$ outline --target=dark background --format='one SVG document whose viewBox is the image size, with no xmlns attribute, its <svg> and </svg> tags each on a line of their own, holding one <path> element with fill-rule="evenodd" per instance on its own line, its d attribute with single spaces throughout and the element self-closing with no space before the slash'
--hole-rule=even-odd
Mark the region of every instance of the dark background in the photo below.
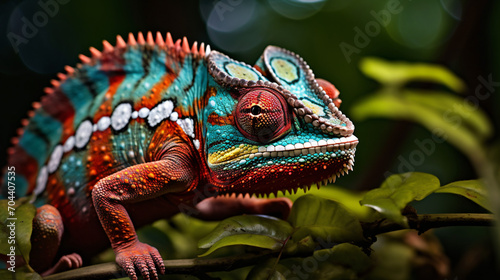
<svg viewBox="0 0 500 280">
<path fill-rule="evenodd" d="M 6 152 L 22 118 L 26 118 L 32 102 L 39 100 L 50 80 L 67 65 L 75 65 L 79 54 L 89 55 L 88 47 L 94 46 L 100 49 L 102 40 L 107 39 L 114 45 L 116 35 L 150 31 L 171 32 L 174 40 L 186 35 L 188 40 L 209 43 L 211 47 L 250 64 L 254 63 L 267 45 L 279 45 L 300 54 L 309 64 L 317 76 L 329 80 L 340 89 L 343 102 L 341 110 L 347 115 L 360 99 L 376 90 L 380 86 L 359 71 L 359 60 L 369 55 L 392 60 L 443 64 L 464 80 L 468 87 L 464 97 L 473 94 L 480 75 L 486 77 L 491 74 L 494 81 L 500 81 L 499 60 L 500 34 L 500 1 L 474 1 L 444 0 L 396 1 L 379 0 L 293 1 L 289 0 L 151 1 L 131 1 L 123 0 L 101 1 L 55 0 L 29 1 L 0 1 L 0 118 L 1 122 L 0 161 L 2 167 L 6 162 Z M 430 133 L 422 127 L 406 122 L 377 119 L 360 122 L 354 120 L 356 127 L 355 134 L 360 140 L 356 156 L 355 172 L 338 180 L 337 184 L 356 190 L 366 190 L 379 186 L 387 171 L 394 173 L 413 170 L 400 170 L 401 158 L 407 158 L 416 147 L 414 140 L 429 138 Z M 490 276 L 494 258 L 491 249 L 491 230 L 478 228 L 454 228 L 436 230 L 455 271 L 468 269 L 464 275 Z M 438 145 L 436 151 L 427 157 L 415 170 L 434 174 L 445 184 L 452 181 L 478 178 L 466 158 L 452 146 L 445 143 Z M 386 9 L 389 2 L 396 3 L 400 12 L 392 15 L 386 26 L 382 28 L 361 48 L 347 59 L 339 46 L 342 42 L 355 46 L 356 27 L 364 30 L 368 23 L 375 20 L 373 14 Z M 479 207 L 464 199 L 442 194 L 433 196 L 417 204 L 419 212 L 480 212 Z M 497 132 L 499 127 L 499 99 L 495 94 L 479 104 L 493 121 Z M 15 48 L 12 38 L 23 35 L 23 17 L 33 24 L 37 19 L 40 26 Z M 57 3 L 57 10 L 51 5 L 51 14 L 47 14 L 40 3 Z M 478 262 L 469 268 L 462 265 L 471 261 Z M 496 132 L 490 141 L 494 143 L 499 138 Z"/>
</svg>

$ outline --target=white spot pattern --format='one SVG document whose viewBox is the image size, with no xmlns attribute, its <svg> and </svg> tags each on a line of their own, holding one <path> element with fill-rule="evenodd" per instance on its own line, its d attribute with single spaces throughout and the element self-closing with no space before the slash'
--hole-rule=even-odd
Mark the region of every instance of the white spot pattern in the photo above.
<svg viewBox="0 0 500 280">
<path fill-rule="evenodd" d="M 170 116 L 170 120 L 175 122 L 176 121 L 178 120 L 178 114 L 177 112 L 173 112 Z"/>
<path fill-rule="evenodd" d="M 86 120 L 80 124 L 76 131 L 75 136 L 75 144 L 77 148 L 83 148 L 88 142 L 91 136 L 92 132 L 92 123 L 88 120 Z"/>
<path fill-rule="evenodd" d="M 46 185 L 48 178 L 48 173 L 47 168 L 48 167 L 44 166 L 40 169 L 37 179 L 37 184 L 34 191 L 34 194 L 37 196 L 43 192 L 46 186 Z"/>
<path fill-rule="evenodd" d="M 59 168 L 63 154 L 70 151 L 75 147 L 79 149 L 84 148 L 88 143 L 93 132 L 107 130 L 110 126 L 115 130 L 120 130 L 127 126 L 130 121 L 139 117 L 147 120 L 148 124 L 152 127 L 167 119 L 171 121 L 176 122 L 189 137 L 193 138 L 193 144 L 197 150 L 200 148 L 200 141 L 194 138 L 194 121 L 190 118 L 179 119 L 178 113 L 173 111 L 175 106 L 171 100 L 166 100 L 161 103 L 151 110 L 145 107 L 137 111 L 132 111 L 132 105 L 128 103 L 122 103 L 117 106 L 110 117 L 106 116 L 102 117 L 94 124 L 89 120 L 83 121 L 78 127 L 74 136 L 69 136 L 63 145 L 57 145 L 54 149 L 47 164 L 40 169 L 37 179 L 34 194 L 37 196 L 45 190 L 49 174 L 55 172 Z M 135 157 L 134 151 L 130 150 L 127 154 L 130 159 Z M 72 196 L 75 192 L 74 188 L 70 188 L 67 193 Z M 78 161 L 75 165 L 80 166 L 82 161 Z M 70 162 L 74 161 L 74 157 L 69 157 Z M 80 186 L 80 182 L 75 182 L 76 187 Z"/>
<path fill-rule="evenodd" d="M 193 142 L 194 145 L 196 149 L 199 149 L 200 147 L 200 141 L 198 139 L 194 139 Z"/>
<path fill-rule="evenodd" d="M 61 145 L 57 145 L 54 149 L 50 157 L 48 164 L 47 163 L 48 172 L 51 173 L 55 172 L 57 169 L 61 160 L 63 153 L 63 148 Z"/>
<path fill-rule="evenodd" d="M 122 103 L 116 107 L 111 116 L 111 125 L 114 130 L 120 130 L 124 128 L 129 122 L 131 117 L 132 112 L 132 108 L 131 104 L 127 103 Z"/>
<path fill-rule="evenodd" d="M 103 131 L 107 129 L 110 125 L 111 123 L 111 119 L 109 117 L 105 116 L 106 117 L 102 117 L 97 123 L 97 124 L 99 131 Z"/>
<path fill-rule="evenodd" d="M 192 138 L 194 138 L 194 124 L 193 120 L 189 118 L 184 118 L 186 119 L 178 119 L 177 121 L 178 125 L 182 128 L 185 133 Z"/>
<path fill-rule="evenodd" d="M 75 142 L 75 138 L 74 136 L 70 136 L 70 138 L 69 136 L 64 144 L 63 149 L 64 152 L 68 152 L 74 148 Z"/>
<path fill-rule="evenodd" d="M 153 127 L 169 117 L 173 110 L 173 102 L 169 100 L 166 100 L 154 108 L 149 112 L 148 121 L 149 125 Z"/>
<path fill-rule="evenodd" d="M 141 108 L 138 112 L 138 116 L 144 119 L 145 118 L 149 115 L 150 111 L 149 108 L 143 107 L 145 108 Z"/>
</svg>

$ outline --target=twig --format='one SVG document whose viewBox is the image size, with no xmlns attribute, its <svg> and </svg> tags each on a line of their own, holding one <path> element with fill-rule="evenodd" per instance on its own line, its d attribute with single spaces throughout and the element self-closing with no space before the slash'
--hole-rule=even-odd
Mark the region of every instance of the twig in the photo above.
<svg viewBox="0 0 500 280">
<path fill-rule="evenodd" d="M 494 218 L 492 214 L 480 214 L 467 213 L 463 214 L 422 214 L 407 217 L 408 219 L 409 228 L 417 230 L 421 233 L 433 228 L 452 226 L 491 226 L 494 222 Z M 384 233 L 403 229 L 407 229 L 405 227 L 397 223 L 387 220 L 383 220 L 370 223 L 363 224 L 365 236 L 373 236 Z"/>
</svg>

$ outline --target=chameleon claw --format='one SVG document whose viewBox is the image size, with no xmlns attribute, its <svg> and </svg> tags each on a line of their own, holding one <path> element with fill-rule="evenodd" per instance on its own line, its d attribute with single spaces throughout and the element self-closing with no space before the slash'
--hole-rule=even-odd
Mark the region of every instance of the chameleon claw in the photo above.
<svg viewBox="0 0 500 280">
<path fill-rule="evenodd" d="M 119 248 L 115 249 L 116 255 L 116 261 L 125 271 L 131 279 L 137 279 L 137 277 L 135 269 L 137 268 L 140 272 L 144 280 L 145 279 L 158 279 L 157 267 L 163 275 L 165 272 L 165 267 L 160 255 L 156 248 L 140 242 L 136 241 L 132 244 L 123 249 Z"/>
</svg>

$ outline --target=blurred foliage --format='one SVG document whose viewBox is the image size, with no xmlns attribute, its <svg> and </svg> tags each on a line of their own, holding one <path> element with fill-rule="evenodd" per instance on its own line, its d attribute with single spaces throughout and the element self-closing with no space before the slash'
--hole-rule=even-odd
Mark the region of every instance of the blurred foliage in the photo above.
<svg viewBox="0 0 500 280">
<path fill-rule="evenodd" d="M 449 70 L 442 66 L 436 65 L 431 65 L 422 63 L 390 62 L 374 57 L 372 57 L 361 59 L 360 67 L 362 72 L 366 75 L 376 80 L 386 86 L 400 86 L 413 81 L 419 81 L 439 83 L 444 85 L 456 92 L 463 92 L 465 89 L 465 84 Z"/>
<path fill-rule="evenodd" d="M 496 82 L 500 76 L 499 1 L 422 0 L 416 1 L 399 1 L 398 12 L 387 14 L 389 0 L 368 0 L 302 1 L 298 0 L 218 1 L 72 1 L 60 7 L 58 13 L 16 53 L 6 34 L 20 29 L 16 24 L 23 15 L 29 19 L 40 9 L 37 0 L 0 2 L 0 21 L 4 34 L 0 38 L 0 80 L 3 108 L 0 112 L 2 123 L 1 151 L 5 152 L 32 102 L 40 99 L 42 90 L 64 65 L 75 65 L 79 53 L 88 54 L 88 46 L 99 46 L 104 38 L 112 41 L 116 34 L 125 35 L 129 32 L 150 31 L 172 32 L 175 39 L 186 35 L 190 41 L 203 41 L 235 58 L 252 64 L 269 43 L 284 47 L 303 56 L 316 75 L 329 80 L 341 89 L 342 109 L 356 124 L 355 134 L 360 140 L 356 156 L 356 168 L 350 175 L 339 179 L 338 183 L 351 188 L 373 189 L 384 177 L 384 172 L 403 173 L 397 169 L 401 158 L 408 159 L 419 147 L 417 141 L 423 139 L 435 139 L 431 133 L 445 135 L 448 142 L 436 142 L 432 153 L 425 154 L 422 162 L 413 166 L 414 170 L 431 173 L 447 184 L 437 189 L 434 193 L 452 193 L 460 195 L 433 194 L 419 202 L 412 202 L 419 212 L 481 212 L 483 207 L 490 210 L 499 205 L 491 204 L 482 182 L 474 180 L 486 165 L 499 161 L 500 153 L 484 148 L 490 143 L 498 141 L 500 99 L 492 94 L 474 103 L 479 85 L 483 96 L 498 89 L 496 85 L 488 87 L 477 77 L 490 77 Z M 139 231 L 140 237 L 159 249 L 165 258 L 191 258 L 206 252 L 196 247 L 197 242 L 216 228 L 218 223 L 209 223 L 179 215 L 168 221 L 160 221 Z M 372 247 L 379 257 L 374 274 L 406 280 L 414 267 L 410 262 L 416 254 L 415 250 L 399 240 L 390 239 L 385 243 L 381 238 Z M 467 263 L 468 249 L 480 244 L 490 248 L 494 241 L 491 229 L 473 229 L 436 230 L 454 269 L 461 271 L 460 263 Z M 339 203 L 362 222 L 370 221 L 382 214 L 369 207 L 358 204 L 366 194 L 329 186 L 308 192 Z M 463 273 L 482 278 L 496 278 L 498 274 L 493 265 L 494 257 L 474 258 L 480 264 Z M 207 257 L 238 254 L 248 250 L 247 246 L 229 246 L 217 250 Z M 418 124 L 405 133 L 394 132 L 396 120 L 406 120 Z M 358 270 L 343 270 L 341 265 L 330 267 L 332 274 L 354 277 Z M 230 274 L 217 274 L 231 279 L 244 278 L 250 269 L 242 269 Z M 357 50 L 348 56 L 338 47 L 344 42 Z M 282 259 L 276 267 L 276 278 L 287 272 L 280 269 Z M 102 254 L 100 260 L 114 260 L 114 255 Z M 367 28 L 379 22 L 378 28 L 371 29 L 374 36 L 368 35 Z M 384 171 L 374 174 L 369 172 L 378 167 Z M 494 165 L 498 183 L 500 169 Z M 359 45 L 361 33 L 367 38 Z M 303 193 L 291 197 L 294 201 Z M 479 207 L 462 197 L 478 203 Z M 446 65 L 437 67 L 436 61 Z M 373 78 L 379 85 L 363 75 Z M 5 154 L 0 159 L 5 163 Z M 252 275 L 261 273 L 253 270 Z"/>
<path fill-rule="evenodd" d="M 449 193 L 458 194 L 463 196 L 471 200 L 491 212 L 493 209 L 488 198 L 487 189 L 482 180 L 468 180 L 464 181 L 459 181 L 450 183 L 436 190 L 435 193 Z"/>
<path fill-rule="evenodd" d="M 283 259 L 271 257 L 266 261 L 249 270 L 239 270 L 241 279 L 248 272 L 248 279 L 282 279 L 299 276 L 303 279 L 357 279 L 362 274 L 381 276 L 381 270 L 375 269 L 369 273 L 368 268 L 378 267 L 380 260 L 367 253 L 372 242 L 363 230 L 361 219 L 371 221 L 389 219 L 408 227 L 402 211 L 411 201 L 423 199 L 439 188 L 439 180 L 432 175 L 420 173 L 408 173 L 390 176 L 379 188 L 360 195 L 344 195 L 342 202 L 329 199 L 334 193 L 346 192 L 340 188 L 332 185 L 325 186 L 325 190 L 299 196 L 295 201 L 287 221 L 272 217 L 257 215 L 245 215 L 231 217 L 220 222 L 204 222 L 183 214 L 178 214 L 168 222 L 162 219 L 137 231 L 139 239 L 159 249 L 165 259 L 202 257 L 238 256 L 245 252 L 255 252 L 259 250 L 268 250 L 283 253 Z M 443 191 L 459 194 L 483 204 L 486 193 L 480 181 L 454 182 L 443 187 Z M 17 214 L 24 222 L 20 224 L 24 233 L 16 236 L 16 243 L 30 245 L 31 223 L 35 210 L 30 203 L 18 203 Z M 389 258 L 400 258 L 412 250 L 396 243 L 394 251 L 388 247 L 381 249 L 382 254 L 394 254 Z M 96 257 L 95 262 L 114 261 L 114 254 L 109 250 Z M 360 203 L 370 207 L 376 211 L 359 211 Z M 2 217 L 0 228 L 6 229 L 6 217 Z M 22 250 L 20 255 L 29 256 L 29 246 L 23 246 L 28 248 L 26 252 Z M 27 265 L 22 271 L 33 272 Z M 7 200 L 2 200 L 1 205 L 7 204 Z M 206 251 L 200 251 L 195 244 Z M 2 253 L 8 252 L 2 247 Z M 473 189 L 475 196 L 470 196 Z"/>
<path fill-rule="evenodd" d="M 5 211 L 0 211 L 0 241 L 0 253 L 10 259 L 13 255 L 17 256 L 13 264 L 18 264 L 21 257 L 25 260 L 25 263 L 29 262 L 29 258 L 31 249 L 31 243 L 30 239 L 32 232 L 32 222 L 36 212 L 35 207 L 31 204 L 27 198 L 22 198 L 17 200 L 0 200 L 0 209 L 5 209 Z M 33 270 L 29 265 L 24 264 L 24 265 L 15 268 L 17 279 L 30 279 L 35 280 L 42 279 L 40 275 Z M 6 269 L 0 269 L 0 279 L 11 279 L 14 274 L 10 271 Z M 16 248 L 13 253 L 12 248 Z"/>
<path fill-rule="evenodd" d="M 361 63 L 361 70 L 368 76 L 377 80 L 382 84 L 382 88 L 356 104 L 352 111 L 352 118 L 360 121 L 370 118 L 383 117 L 398 120 L 410 120 L 422 125 L 433 133 L 454 145 L 474 163 L 485 161 L 484 141 L 488 139 L 493 133 L 493 127 L 489 119 L 482 110 L 464 100 L 444 91 L 429 90 L 431 91 L 404 88 L 407 84 L 417 81 L 422 81 L 444 85 L 460 93 L 465 88 L 464 83 L 450 71 L 441 66 L 426 64 L 392 63 L 376 58 L 366 58 Z"/>
<path fill-rule="evenodd" d="M 0 211 L 0 240 L 3 240 L 0 244 L 0 254 L 6 255 L 11 253 L 11 247 L 15 247 L 15 254 L 21 256 L 26 260 L 29 261 L 29 253 L 31 249 L 31 244 L 30 240 L 32 229 L 32 221 L 35 215 L 36 211 L 35 207 L 26 199 L 21 199 L 17 200 L 0 200 L 0 209 L 4 209 L 7 211 Z M 15 231 L 15 235 L 11 233 Z"/>
<path fill-rule="evenodd" d="M 279 250 L 291 234 L 292 230 L 292 226 L 284 221 L 270 217 L 245 215 L 246 216 L 237 216 L 229 218 L 223 221 L 209 234 L 199 241 L 198 246 L 209 250 L 200 256 L 205 256 L 220 248 L 233 245 L 245 245 L 274 250 Z"/>
</svg>

